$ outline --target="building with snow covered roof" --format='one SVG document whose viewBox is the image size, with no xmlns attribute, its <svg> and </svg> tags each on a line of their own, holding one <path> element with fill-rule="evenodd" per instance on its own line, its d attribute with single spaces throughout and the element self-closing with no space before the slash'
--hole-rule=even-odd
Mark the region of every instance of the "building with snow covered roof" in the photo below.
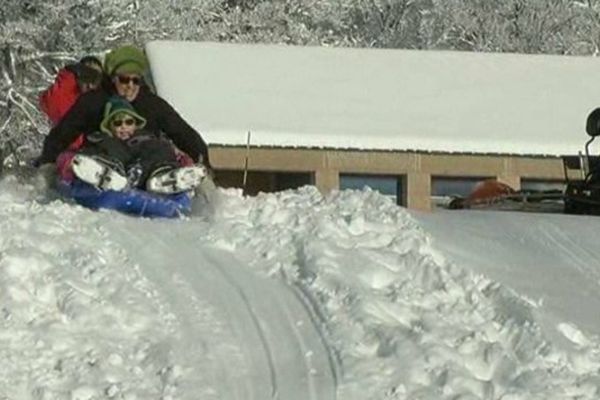
<svg viewBox="0 0 600 400">
<path fill-rule="evenodd" d="M 240 186 L 246 159 L 247 136 L 250 131 L 248 191 L 252 193 L 312 184 L 325 191 L 367 184 L 397 198 L 398 203 L 416 209 L 430 209 L 432 195 L 443 194 L 456 183 L 474 182 L 482 178 L 496 178 L 516 188 L 544 182 L 560 182 L 564 175 L 560 156 L 579 153 L 586 139 L 584 130 L 586 115 L 600 103 L 599 88 L 594 85 L 600 75 L 600 59 L 583 57 L 315 47 L 156 41 L 147 44 L 146 48 L 156 89 L 208 142 L 213 165 L 221 184 Z"/>
</svg>

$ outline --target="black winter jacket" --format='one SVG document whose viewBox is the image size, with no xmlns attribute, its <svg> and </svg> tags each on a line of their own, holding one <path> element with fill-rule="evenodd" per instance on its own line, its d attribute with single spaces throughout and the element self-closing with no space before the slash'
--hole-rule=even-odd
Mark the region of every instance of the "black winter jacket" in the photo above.
<svg viewBox="0 0 600 400">
<path fill-rule="evenodd" d="M 142 86 L 135 100 L 131 103 L 135 110 L 147 121 L 144 129 L 159 135 L 163 133 L 181 150 L 188 154 L 194 160 L 198 162 L 201 155 L 205 166 L 210 167 L 207 145 L 198 132 L 193 129 L 164 99 L 149 91 L 146 87 Z M 39 159 L 39 164 L 54 162 L 59 154 L 63 151 L 82 133 L 86 136 L 98 130 L 103 117 L 104 108 L 111 94 L 105 90 L 101 89 L 83 94 L 63 118 L 58 125 L 51 129 L 44 142 L 42 153 Z"/>
</svg>

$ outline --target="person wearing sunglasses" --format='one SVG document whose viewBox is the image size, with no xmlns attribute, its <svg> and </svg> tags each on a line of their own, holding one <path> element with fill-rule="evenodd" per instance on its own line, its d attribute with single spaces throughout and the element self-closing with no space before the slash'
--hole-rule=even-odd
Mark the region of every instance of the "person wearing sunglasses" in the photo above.
<svg viewBox="0 0 600 400">
<path fill-rule="evenodd" d="M 59 156 L 82 131 L 87 140 L 91 134 L 97 131 L 104 117 L 103 112 L 105 105 L 111 97 L 117 95 L 128 101 L 139 115 L 146 120 L 144 130 L 158 137 L 166 136 L 176 148 L 187 155 L 186 165 L 200 163 L 210 171 L 211 167 L 209 159 L 208 147 L 200 134 L 186 122 L 168 102 L 153 92 L 145 82 L 144 77 L 148 69 L 148 62 L 143 52 L 135 46 L 122 46 L 107 54 L 104 61 L 104 70 L 109 78 L 106 87 L 83 94 L 59 123 L 51 129 L 44 141 L 41 155 L 38 159 L 38 164 L 56 163 Z M 70 158 L 61 156 L 61 160 Z"/>
<path fill-rule="evenodd" d="M 134 73 L 121 73 L 121 74 L 113 76 L 112 79 L 113 84 L 117 93 L 118 94 L 130 102 L 135 100 L 139 93 L 142 83 L 142 77 Z"/>
<path fill-rule="evenodd" d="M 181 166 L 171 142 L 144 130 L 146 120 L 135 111 L 129 102 L 119 96 L 113 96 L 107 103 L 99 131 L 89 136 L 88 142 L 72 159 L 72 170 L 77 178 L 101 190 L 113 190 L 118 191 L 131 188 L 141 189 L 160 194 L 170 194 L 191 191 L 199 185 L 206 175 L 206 168 L 197 165 Z"/>
</svg>

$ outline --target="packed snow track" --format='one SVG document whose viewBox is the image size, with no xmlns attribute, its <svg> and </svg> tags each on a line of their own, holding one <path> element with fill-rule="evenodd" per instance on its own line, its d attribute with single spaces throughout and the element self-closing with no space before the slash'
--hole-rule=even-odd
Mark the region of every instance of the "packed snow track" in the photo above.
<svg viewBox="0 0 600 400">
<path fill-rule="evenodd" d="M 173 302 L 170 307 L 182 323 L 180 357 L 188 360 L 186 364 L 198 369 L 198 387 L 213 388 L 215 399 L 286 399 L 336 399 L 336 369 L 309 303 L 298 289 L 287 285 L 281 280 L 275 280 L 253 274 L 235 254 L 214 247 L 199 245 L 194 231 L 202 227 L 203 222 L 190 221 L 170 227 L 168 232 L 155 232 L 155 221 L 122 218 L 111 220 L 107 228 L 115 241 L 129 244 L 128 253 L 142 268 L 145 276 L 161 288 L 161 293 L 169 293 L 165 301 Z"/>
</svg>

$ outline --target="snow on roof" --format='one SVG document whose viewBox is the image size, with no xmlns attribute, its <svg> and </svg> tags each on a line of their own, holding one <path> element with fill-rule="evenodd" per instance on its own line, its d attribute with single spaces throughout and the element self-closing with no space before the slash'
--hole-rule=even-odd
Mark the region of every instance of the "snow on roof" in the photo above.
<svg viewBox="0 0 600 400">
<path fill-rule="evenodd" d="M 590 57 L 475 53 L 461 52 L 307 47 L 189 42 L 153 41 L 146 46 L 157 91 L 211 144 L 245 145 L 247 131 L 252 131 L 252 144 L 260 146 L 311 147 L 474 153 L 545 155 L 576 154 L 587 140 L 584 129 L 587 114 L 600 103 L 600 60 Z"/>
</svg>

